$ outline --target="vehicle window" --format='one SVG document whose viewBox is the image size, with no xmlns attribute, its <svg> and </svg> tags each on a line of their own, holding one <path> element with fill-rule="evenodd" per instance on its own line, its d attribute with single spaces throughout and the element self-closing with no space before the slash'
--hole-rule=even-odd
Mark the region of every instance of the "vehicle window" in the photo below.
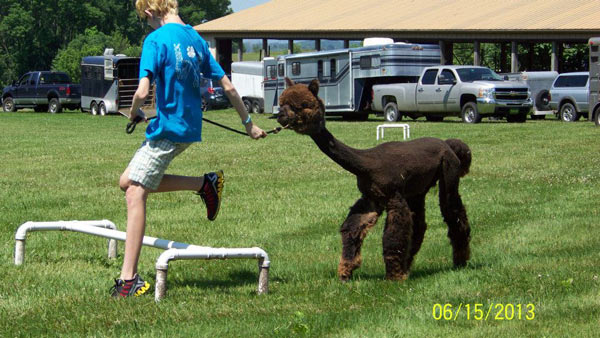
<svg viewBox="0 0 600 338">
<path fill-rule="evenodd" d="M 422 78 L 422 84 L 425 85 L 430 85 L 435 84 L 435 80 L 437 75 L 438 69 L 430 69 L 426 71 Z"/>
<path fill-rule="evenodd" d="M 293 62 L 292 65 L 292 75 L 296 75 L 294 76 L 300 75 L 301 71 L 301 67 L 299 62 Z"/>
<path fill-rule="evenodd" d="M 24 75 L 21 79 L 20 78 L 19 85 L 27 85 L 28 82 L 31 76 L 31 74 L 28 74 Z"/>
<path fill-rule="evenodd" d="M 558 88 L 563 87 L 585 87 L 587 83 L 588 79 L 588 75 L 575 75 L 571 76 L 559 76 L 556 80 L 554 86 Z"/>
<path fill-rule="evenodd" d="M 487 68 L 460 68 L 455 70 L 458 74 L 458 75 L 462 82 L 485 81 L 503 81 L 503 78 L 491 70 Z"/>
<path fill-rule="evenodd" d="M 456 78 L 455 77 L 452 71 L 447 69 L 444 69 L 440 74 L 440 76 L 438 80 L 438 84 L 453 84 Z"/>
<path fill-rule="evenodd" d="M 271 66 L 267 66 L 267 76 L 271 79 L 275 79 L 277 76 L 277 71 L 275 66 L 273 65 L 269 65 Z"/>
<path fill-rule="evenodd" d="M 70 83 L 70 80 L 67 74 L 61 73 L 50 73 L 44 75 L 46 84 L 47 83 L 58 84 L 65 84 Z"/>
<path fill-rule="evenodd" d="M 335 78 L 337 74 L 337 60 L 335 59 L 331 59 L 330 62 L 330 76 L 333 78 Z"/>
<path fill-rule="evenodd" d="M 284 75 L 284 64 L 278 64 L 278 75 L 279 77 L 283 77 Z"/>
<path fill-rule="evenodd" d="M 373 56 L 361 56 L 360 59 L 360 69 L 366 69 L 379 68 L 380 64 L 380 57 L 379 55 L 375 55 Z"/>
</svg>

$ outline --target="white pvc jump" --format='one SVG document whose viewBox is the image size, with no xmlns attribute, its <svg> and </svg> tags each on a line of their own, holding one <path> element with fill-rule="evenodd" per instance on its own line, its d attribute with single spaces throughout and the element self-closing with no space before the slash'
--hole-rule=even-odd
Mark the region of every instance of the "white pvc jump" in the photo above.
<svg viewBox="0 0 600 338">
<path fill-rule="evenodd" d="M 377 126 L 376 131 L 376 140 L 383 139 L 384 137 L 384 129 L 387 128 L 403 128 L 403 139 L 405 140 L 410 137 L 410 127 L 408 124 L 400 123 L 396 123 L 392 124 L 382 124 Z"/>
<path fill-rule="evenodd" d="M 161 254 L 156 262 L 156 277 L 155 300 L 160 301 L 166 294 L 167 288 L 166 284 L 168 267 L 169 262 L 174 260 L 191 259 L 241 259 L 250 258 L 257 259 L 259 267 L 258 294 L 268 293 L 268 271 L 270 263 L 267 253 L 259 247 L 247 248 L 220 248 L 204 247 L 156 238 L 144 235 L 143 245 L 167 250 Z M 69 231 L 83 233 L 108 238 L 108 258 L 117 258 L 117 247 L 116 240 L 125 241 L 126 233 L 121 231 L 117 231 L 115 224 L 107 220 L 98 221 L 67 221 L 45 222 L 26 222 L 17 229 L 15 236 L 16 243 L 15 248 L 15 265 L 22 265 L 25 257 L 25 242 L 28 231 Z"/>
</svg>

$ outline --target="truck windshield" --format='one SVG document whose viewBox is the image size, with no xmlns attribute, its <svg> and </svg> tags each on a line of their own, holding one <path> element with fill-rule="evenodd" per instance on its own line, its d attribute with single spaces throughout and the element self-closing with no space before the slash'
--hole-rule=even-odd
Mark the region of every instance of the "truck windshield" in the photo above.
<svg viewBox="0 0 600 338">
<path fill-rule="evenodd" d="M 462 82 L 485 81 L 503 81 L 503 79 L 497 74 L 491 70 L 486 68 L 461 68 L 456 70 Z"/>
</svg>

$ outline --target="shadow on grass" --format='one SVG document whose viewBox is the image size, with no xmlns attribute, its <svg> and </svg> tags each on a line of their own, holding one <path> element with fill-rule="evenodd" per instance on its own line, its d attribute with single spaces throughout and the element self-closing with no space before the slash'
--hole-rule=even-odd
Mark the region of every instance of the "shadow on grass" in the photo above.
<svg viewBox="0 0 600 338">
<path fill-rule="evenodd" d="M 256 287 L 258 284 L 258 271 L 255 272 L 246 270 L 240 270 L 229 273 L 226 279 L 221 278 L 217 279 L 207 275 L 205 278 L 199 279 L 192 279 L 188 278 L 181 280 L 169 281 L 168 283 L 170 290 L 174 287 L 191 287 L 210 290 L 221 289 L 229 289 L 251 285 Z M 283 281 L 279 278 L 269 276 L 269 283 L 277 282 L 280 283 Z"/>
</svg>

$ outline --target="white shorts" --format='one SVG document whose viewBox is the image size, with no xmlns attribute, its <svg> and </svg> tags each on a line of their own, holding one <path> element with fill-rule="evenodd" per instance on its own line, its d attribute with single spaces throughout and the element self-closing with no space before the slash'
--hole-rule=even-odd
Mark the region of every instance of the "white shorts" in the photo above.
<svg viewBox="0 0 600 338">
<path fill-rule="evenodd" d="M 192 143 L 176 143 L 163 138 L 162 140 L 145 140 L 136 152 L 128 166 L 129 170 L 129 179 L 140 184 L 150 190 L 156 190 L 160 183 L 168 166 L 173 159 L 187 148 Z"/>
</svg>

